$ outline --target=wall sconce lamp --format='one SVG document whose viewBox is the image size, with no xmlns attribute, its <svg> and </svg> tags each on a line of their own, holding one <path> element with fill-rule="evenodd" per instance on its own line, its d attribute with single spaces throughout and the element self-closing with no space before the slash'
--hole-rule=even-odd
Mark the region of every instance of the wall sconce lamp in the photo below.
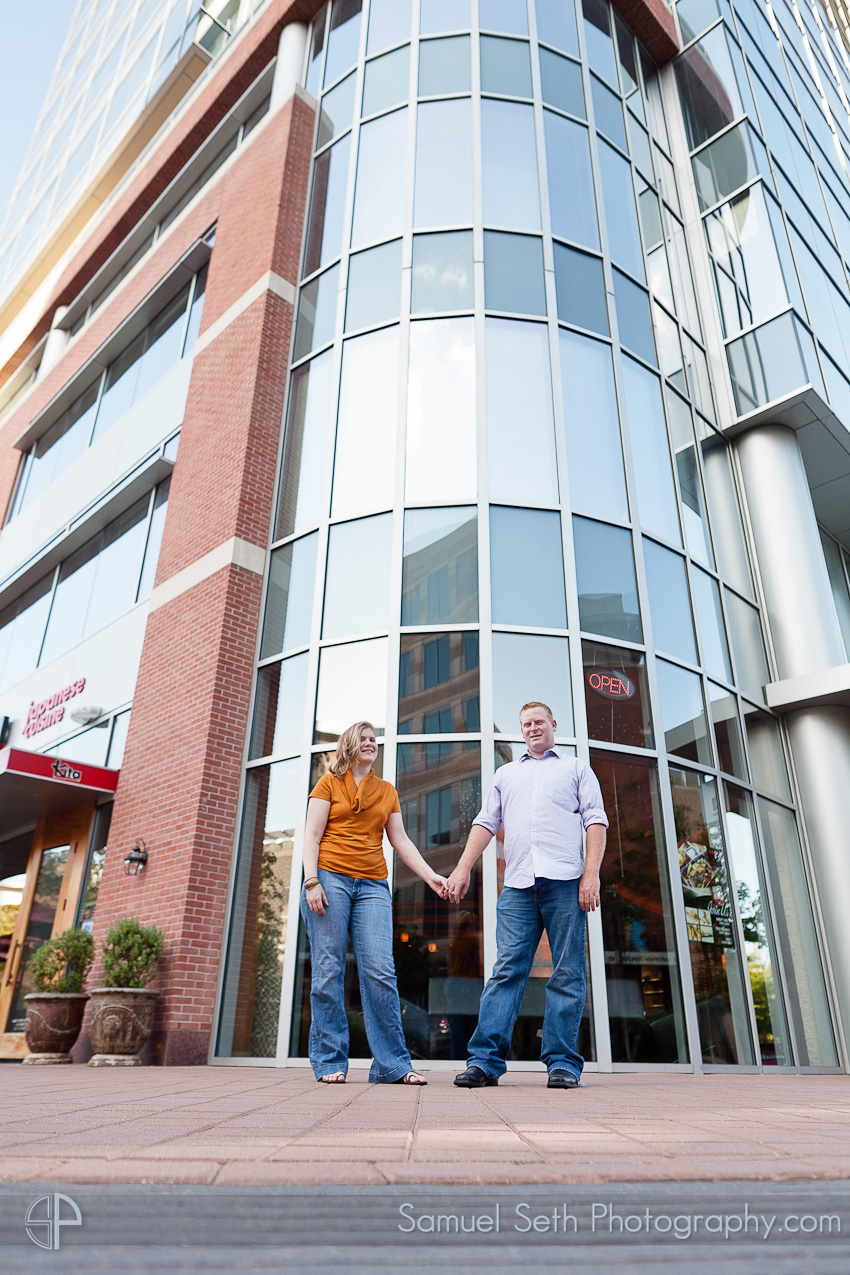
<svg viewBox="0 0 850 1275">
<path fill-rule="evenodd" d="M 148 852 L 144 840 L 137 838 L 132 848 L 124 859 L 125 871 L 127 875 L 135 876 L 142 872 L 148 860 Z"/>
</svg>

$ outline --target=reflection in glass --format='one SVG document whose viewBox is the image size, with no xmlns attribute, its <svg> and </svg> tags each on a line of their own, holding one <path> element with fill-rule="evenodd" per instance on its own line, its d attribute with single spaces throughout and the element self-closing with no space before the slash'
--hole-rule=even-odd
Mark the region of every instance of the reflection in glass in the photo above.
<svg viewBox="0 0 850 1275">
<path fill-rule="evenodd" d="M 32 957 L 41 944 L 50 938 L 61 896 L 70 848 L 69 844 L 44 849 L 41 854 L 26 931 L 23 937 L 5 1028 L 8 1033 L 22 1034 L 25 1030 L 27 1013 L 25 996 L 35 991 L 32 975 L 29 968 Z"/>
<path fill-rule="evenodd" d="M 768 668 L 758 611 L 727 588 L 725 594 L 731 641 L 736 670 L 736 683 L 743 693 L 764 704 L 764 686 L 771 680 Z"/>
<path fill-rule="evenodd" d="M 708 686 L 709 698 L 716 742 L 719 768 L 745 781 L 749 779 L 744 752 L 744 747 L 736 697 L 720 687 L 709 681 Z"/>
<path fill-rule="evenodd" d="M 284 955 L 288 923 L 289 893 L 295 831 L 303 804 L 298 798 L 298 758 L 248 772 L 244 809 L 232 903 L 216 1050 L 217 1057 L 254 1057 L 271 1059 L 276 1056 Z"/>
<path fill-rule="evenodd" d="M 309 275 L 341 253 L 341 248 L 350 145 L 350 135 L 341 139 L 316 159 L 314 166 L 313 183 L 307 233 L 303 274 Z"/>
<path fill-rule="evenodd" d="M 740 593 L 753 598 L 753 587 L 734 477 L 731 469 L 729 447 L 725 438 L 704 426 L 701 444 L 707 495 L 711 517 L 711 524 L 721 573 Z"/>
<path fill-rule="evenodd" d="M 343 348 L 342 370 L 334 474 L 332 514 L 335 518 L 386 507 L 392 504 L 396 425 L 398 409 L 398 327 L 392 327 L 346 341 Z"/>
<path fill-rule="evenodd" d="M 738 906 L 741 922 L 762 1065 L 789 1066 L 793 1061 L 780 981 L 775 971 L 780 963 L 770 920 L 770 909 L 766 892 L 755 818 L 750 794 L 730 784 L 724 784 L 727 811 L 726 826 L 730 857 L 735 875 Z"/>
<path fill-rule="evenodd" d="M 326 10 L 322 9 L 314 20 L 311 35 L 309 53 L 309 64 L 305 84 L 308 92 L 314 97 L 318 96 L 320 88 L 320 74 L 321 74 L 324 45 Z"/>
<path fill-rule="evenodd" d="M 392 514 L 383 515 L 334 525 L 330 528 L 322 632 L 325 639 L 387 629 L 389 621 L 389 587 Z"/>
<path fill-rule="evenodd" d="M 304 653 L 259 669 L 249 756 L 250 760 L 271 756 L 282 756 L 299 753 L 303 741 L 307 680 L 308 653 Z"/>
<path fill-rule="evenodd" d="M 51 602 L 53 581 L 52 570 L 34 584 L 23 594 L 0 612 L 0 690 L 11 686 L 32 671 L 37 662 Z"/>
<path fill-rule="evenodd" d="M 356 62 L 359 43 L 362 0 L 333 0 L 324 77 L 325 85 L 329 85 L 343 72 Z"/>
<path fill-rule="evenodd" d="M 492 597 L 492 619 L 494 623 L 558 629 L 566 629 L 566 611 L 560 517 L 557 512 L 492 506 L 490 510 L 490 541 Z"/>
<path fill-rule="evenodd" d="M 361 642 L 323 648 L 320 653 L 319 674 L 313 742 L 335 744 L 343 731 L 353 722 L 360 720 L 372 721 L 377 735 L 384 735 L 387 712 L 387 677 L 388 641 L 385 637 Z"/>
<path fill-rule="evenodd" d="M 601 911 L 612 1057 L 615 1062 L 648 1062 L 683 1063 L 689 1060 L 669 877 L 656 764 L 652 761 L 591 750 L 590 762 L 600 784 L 609 821 L 608 849 L 601 867 L 602 903 Z"/>
<path fill-rule="evenodd" d="M 619 421 L 614 384 L 610 346 L 561 329 L 559 340 L 564 413 L 566 425 L 571 498 L 574 507 L 602 517 L 626 521 L 628 515 Z M 593 421 L 593 430 L 586 428 L 589 421 Z"/>
<path fill-rule="evenodd" d="M 591 248 L 599 248 L 599 241 L 596 207 L 589 152 L 588 129 L 549 111 L 543 111 L 552 233 Z"/>
<path fill-rule="evenodd" d="M 434 96 L 452 93 L 469 92 L 471 87 L 471 56 L 469 36 L 458 36 L 445 39 L 424 41 L 419 45 L 419 74 L 418 93 L 420 97 Z"/>
<path fill-rule="evenodd" d="M 520 104 L 488 99 L 481 102 L 483 189 L 483 215 L 485 224 L 532 230 L 540 229 L 540 210 L 533 108 Z"/>
<path fill-rule="evenodd" d="M 420 0 L 420 31 L 422 35 L 468 29 L 470 25 L 469 0 Z"/>
<path fill-rule="evenodd" d="M 440 234 L 417 235 L 413 241 L 411 314 L 418 314 L 473 309 L 473 244 L 471 231 L 459 231 Z"/>
<path fill-rule="evenodd" d="M 414 226 L 419 229 L 431 227 L 472 224 L 472 129 L 471 102 L 467 99 L 453 101 L 425 103 L 418 107 L 417 122 L 416 173 L 414 197 Z"/>
<path fill-rule="evenodd" d="M 285 545 L 271 554 L 260 659 L 265 658 L 309 643 L 318 538 L 315 533 Z"/>
<path fill-rule="evenodd" d="M 734 191 L 747 185 L 760 174 L 769 178 L 770 171 L 763 145 L 746 122 L 742 122 L 693 156 L 692 163 L 700 204 L 703 209 L 714 205 Z"/>
<path fill-rule="evenodd" d="M 561 0 L 535 0 L 538 39 L 577 57 L 579 52 L 574 10 L 563 4 Z"/>
<path fill-rule="evenodd" d="M 586 114 L 580 65 L 541 47 L 540 54 L 541 85 L 543 102 L 569 114 L 585 119 Z"/>
<path fill-rule="evenodd" d="M 821 528 L 820 535 L 834 602 L 846 652 L 850 655 L 850 591 L 839 544 Z"/>
<path fill-rule="evenodd" d="M 371 0 L 369 8 L 369 24 L 367 50 L 369 55 L 408 39 L 411 32 L 411 7 L 410 0 Z"/>
<path fill-rule="evenodd" d="M 670 455 L 658 377 L 627 357 L 623 361 L 623 376 L 634 467 L 640 522 L 644 528 L 676 544 L 681 543 Z"/>
<path fill-rule="evenodd" d="M 475 389 L 475 343 L 473 319 L 463 318 L 411 323 L 406 446 L 405 500 L 412 504 L 438 500 L 474 500 L 477 490 L 477 467 Z M 431 239 L 472 238 L 464 236 L 427 236 Z"/>
<path fill-rule="evenodd" d="M 672 767 L 670 773 L 678 850 L 679 878 L 684 903 L 703 1062 L 707 1064 L 733 1064 L 752 1065 L 755 1061 L 748 1004 L 736 920 L 736 911 L 718 805 L 717 781 L 711 777 Z"/>
<path fill-rule="evenodd" d="M 531 98 L 532 94 L 531 71 L 529 46 L 525 41 L 507 40 L 489 36 L 480 36 L 481 92 L 498 94 L 502 96 Z"/>
<path fill-rule="evenodd" d="M 404 626 L 449 622 L 474 623 L 478 621 L 478 583 L 477 520 L 475 508 L 453 508 L 410 510 L 405 513 L 402 579 L 402 599 L 401 622 Z"/>
<path fill-rule="evenodd" d="M 479 663 L 479 641 L 477 632 L 452 633 L 406 634 L 401 637 L 399 688 L 399 735 L 467 733 L 480 731 Z"/>
<path fill-rule="evenodd" d="M 483 980 L 482 881 L 479 867 L 473 871 L 468 891 L 459 908 L 450 909 L 396 857 L 393 881 L 394 955 L 406 1042 L 413 1058 L 466 1058 L 468 1040 L 476 1025 Z M 456 864 L 481 803 L 480 746 L 459 744 L 399 744 L 397 788 L 406 831 L 430 865 L 440 874 L 448 875 Z"/>
<path fill-rule="evenodd" d="M 619 88 L 612 40 L 610 30 L 609 7 L 605 0 L 582 0 L 586 46 L 589 65 L 611 84 L 615 89 Z"/>
<path fill-rule="evenodd" d="M 526 0 L 479 0 L 479 25 L 482 30 L 498 31 L 515 35 L 528 35 L 528 21 Z"/>
<path fill-rule="evenodd" d="M 581 630 L 623 640 L 642 642 L 643 638 L 640 618 L 631 534 L 627 530 L 579 517 L 573 517 L 573 528 Z"/>
<path fill-rule="evenodd" d="M 349 271 L 345 321 L 346 331 L 373 326 L 398 317 L 400 309 L 402 241 L 399 239 L 351 256 L 349 260 Z"/>
<path fill-rule="evenodd" d="M 551 374 L 546 325 L 488 318 L 486 322 L 487 424 L 490 493 L 492 499 L 531 505 L 552 504 L 558 502 L 558 487 Z"/>
<path fill-rule="evenodd" d="M 407 109 L 403 108 L 361 126 L 353 218 L 351 246 L 355 247 L 368 242 L 391 238 L 403 232 L 407 141 Z"/>
<path fill-rule="evenodd" d="M 599 150 L 603 197 L 611 254 L 614 261 L 642 282 L 645 278 L 644 260 L 640 240 L 634 190 L 630 166 L 627 161 L 606 143 L 600 140 Z"/>
<path fill-rule="evenodd" d="M 743 415 L 810 383 L 823 394 L 822 379 L 818 368 L 812 338 L 790 311 L 730 343 L 726 348 L 737 412 Z"/>
<path fill-rule="evenodd" d="M 646 678 L 645 657 L 642 652 L 583 640 L 582 653 L 588 730 L 591 739 L 635 747 L 654 747 L 654 740 Z"/>
<path fill-rule="evenodd" d="M 316 144 L 316 149 L 320 149 L 336 136 L 349 128 L 352 122 L 354 107 L 354 93 L 357 77 L 352 73 L 331 91 L 322 96 Z"/>
<path fill-rule="evenodd" d="M 700 676 L 660 659 L 657 664 L 662 719 L 666 748 L 669 753 L 709 766 L 713 764 Z"/>
<path fill-rule="evenodd" d="M 574 735 L 568 639 L 560 637 L 499 632 L 493 632 L 493 677 L 494 729 L 496 733 L 517 734 L 519 727 L 519 710 L 530 698 L 537 698 L 550 705 L 556 718 L 558 737 Z"/>
<path fill-rule="evenodd" d="M 755 113 L 745 82 L 743 68 L 738 54 L 738 77 L 733 68 L 729 42 L 725 27 L 718 26 L 677 60 L 675 66 L 681 100 L 690 149 L 695 149 L 742 115 Z"/>
<path fill-rule="evenodd" d="M 651 307 L 653 315 L 658 353 L 658 364 L 663 375 L 682 393 L 687 393 L 684 377 L 682 353 L 678 328 L 674 321 L 654 300 Z"/>
<path fill-rule="evenodd" d="M 536 237 L 484 230 L 484 269 L 485 305 L 487 309 L 539 315 L 546 315 L 546 303 L 544 279 L 542 241 Z"/>
<path fill-rule="evenodd" d="M 618 95 L 613 93 L 594 76 L 590 76 L 595 120 L 598 130 L 623 151 L 629 153 L 624 124 L 622 104 Z"/>
<path fill-rule="evenodd" d="M 649 306 L 649 300 L 646 292 L 615 268 L 613 272 L 613 276 L 620 342 L 651 364 L 655 363 L 655 352 Z"/>
<path fill-rule="evenodd" d="M 555 242 L 553 246 L 558 317 L 561 321 L 607 335 L 609 330 L 602 260 Z"/>
<path fill-rule="evenodd" d="M 773 902 L 772 917 L 779 948 L 782 953 L 788 994 L 787 1006 L 794 1027 L 799 1066 L 837 1066 L 838 1061 L 818 939 L 810 902 L 809 871 L 804 860 L 795 818 L 793 811 L 760 797 L 759 803 L 765 860 Z"/>
<path fill-rule="evenodd" d="M 698 663 L 684 558 L 644 538 L 643 545 L 653 629 L 653 643 L 655 647 L 687 662 Z"/>
<path fill-rule="evenodd" d="M 284 446 L 282 477 L 275 532 L 276 540 L 303 530 L 319 521 L 321 514 L 321 497 L 327 455 L 330 403 L 330 382 L 333 352 L 329 351 L 294 371 L 292 376 Z"/>
<path fill-rule="evenodd" d="M 790 295 L 784 278 L 778 243 L 768 217 L 767 200 L 762 185 L 758 183 L 705 217 L 706 233 L 725 337 L 731 336 L 782 309 L 795 294 Z M 786 258 L 788 254 L 787 238 L 780 221 L 778 231 L 783 235 Z"/>
<path fill-rule="evenodd" d="M 410 47 L 406 46 L 367 63 L 365 68 L 362 113 L 364 117 L 378 113 L 408 100 Z"/>
<path fill-rule="evenodd" d="M 712 675 L 727 681 L 732 681 L 731 666 L 721 608 L 718 583 L 697 567 L 693 567 L 691 577 L 697 620 L 702 665 Z"/>
<path fill-rule="evenodd" d="M 677 395 L 668 389 L 666 399 L 680 492 L 680 505 L 684 527 L 686 544 L 691 555 L 710 567 L 712 559 L 704 497 L 691 415 L 688 405 Z"/>
<path fill-rule="evenodd" d="M 748 749 L 754 785 L 789 802 L 792 798 L 778 720 L 746 703 L 743 705 Z"/>
<path fill-rule="evenodd" d="M 335 265 L 302 288 L 299 295 L 298 315 L 293 359 L 297 361 L 312 351 L 332 341 L 334 337 L 339 284 L 339 266 Z"/>
</svg>

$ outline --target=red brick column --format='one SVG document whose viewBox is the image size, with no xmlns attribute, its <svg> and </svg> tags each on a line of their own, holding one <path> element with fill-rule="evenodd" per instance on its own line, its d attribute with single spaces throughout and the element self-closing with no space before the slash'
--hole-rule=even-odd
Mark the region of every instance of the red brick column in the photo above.
<svg viewBox="0 0 850 1275">
<path fill-rule="evenodd" d="M 216 556 L 236 538 L 249 548 L 267 548 L 292 322 L 292 304 L 281 296 L 296 279 L 309 171 L 314 112 L 298 94 L 266 126 L 229 171 L 222 191 L 200 335 L 171 489 L 166 525 L 95 920 L 95 939 L 99 943 L 114 918 L 130 914 L 164 929 L 167 947 L 155 986 L 163 993 L 153 1054 L 165 1064 L 202 1063 L 207 1060 L 218 970 L 223 948 L 226 895 L 235 837 L 239 786 L 260 610 L 261 574 L 228 559 L 216 568 Z M 138 878 L 124 875 L 123 858 L 137 836 L 144 838 L 151 857 Z M 214 340 L 203 338 L 215 324 Z"/>
</svg>

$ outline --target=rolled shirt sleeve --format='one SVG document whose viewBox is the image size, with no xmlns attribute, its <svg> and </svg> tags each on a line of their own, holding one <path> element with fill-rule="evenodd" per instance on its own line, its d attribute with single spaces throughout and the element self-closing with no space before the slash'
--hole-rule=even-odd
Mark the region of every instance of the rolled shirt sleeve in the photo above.
<svg viewBox="0 0 850 1275">
<path fill-rule="evenodd" d="M 473 825 L 479 825 L 485 828 L 493 835 L 497 833 L 502 821 L 502 804 L 499 772 L 497 772 L 491 783 L 480 812 L 473 821 Z"/>
<path fill-rule="evenodd" d="M 586 830 L 591 824 L 600 824 L 606 828 L 610 825 L 604 809 L 601 790 L 598 780 L 592 769 L 583 761 L 579 759 L 577 766 L 579 814 L 581 815 L 583 826 Z"/>
</svg>

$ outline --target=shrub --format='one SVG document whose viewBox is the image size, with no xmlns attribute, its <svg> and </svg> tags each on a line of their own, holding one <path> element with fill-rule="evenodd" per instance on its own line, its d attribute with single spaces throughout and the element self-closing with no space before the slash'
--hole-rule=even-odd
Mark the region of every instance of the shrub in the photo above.
<svg viewBox="0 0 850 1275">
<path fill-rule="evenodd" d="M 83 930 L 71 929 L 43 943 L 34 953 L 28 969 L 34 991 L 41 993 L 83 993 L 85 980 L 94 957 L 94 943 L 90 934 Z"/>
<path fill-rule="evenodd" d="M 162 952 L 164 944 L 164 933 L 154 926 L 144 927 L 135 918 L 125 917 L 114 922 L 102 944 L 103 960 L 103 984 L 108 987 L 143 988 L 153 980 L 154 968 Z"/>
</svg>

